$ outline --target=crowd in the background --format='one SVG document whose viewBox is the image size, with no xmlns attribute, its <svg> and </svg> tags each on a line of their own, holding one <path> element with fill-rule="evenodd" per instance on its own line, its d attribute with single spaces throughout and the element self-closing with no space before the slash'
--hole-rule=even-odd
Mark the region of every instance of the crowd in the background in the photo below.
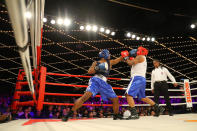
<svg viewBox="0 0 197 131">
<path fill-rule="evenodd" d="M 19 107 L 15 115 L 13 116 L 12 114 L 12 117 L 20 119 L 39 118 L 52 118 L 56 119 L 60 118 L 65 115 L 71 110 L 71 106 L 52 106 L 44 105 L 43 110 L 40 112 L 35 109 L 35 107 L 28 106 L 26 107 Z M 112 107 L 104 107 L 84 106 L 81 108 L 76 112 L 74 112 L 73 118 L 77 118 L 75 119 L 82 118 L 108 118 L 112 117 L 113 112 Z M 6 117 L 6 119 L 11 119 L 11 110 L 10 112 L 11 99 L 12 98 L 8 97 L 3 96 L 5 97 L 0 97 L 0 116 Z M 72 103 L 77 99 L 74 97 L 68 97 L 64 98 L 58 97 L 52 97 L 48 98 L 46 97 L 45 101 L 50 102 L 68 103 Z M 152 107 L 148 106 L 143 107 L 139 106 L 140 107 L 136 107 L 138 112 L 140 116 L 152 116 L 155 114 Z M 86 102 L 87 103 L 96 104 L 100 103 L 100 98 L 93 98 Z M 184 105 L 183 107 L 179 106 L 178 107 L 181 111 L 182 112 L 178 112 L 175 108 L 175 113 L 184 113 L 185 109 Z M 127 107 L 120 107 L 120 111 L 123 116 L 126 111 L 127 111 Z M 127 104 L 125 103 L 126 99 L 120 99 L 120 104 Z M 168 112 L 166 109 L 163 114 L 167 116 Z M 103 104 L 111 104 L 110 100 L 109 102 L 103 102 Z M 193 107 L 193 112 L 196 112 L 196 105 L 194 109 Z M 25 98 L 26 97 L 22 98 L 25 99 Z"/>
<path fill-rule="evenodd" d="M 65 115 L 70 111 L 71 107 L 63 106 L 45 106 L 43 110 L 40 112 L 36 111 L 33 107 L 19 107 L 18 112 L 17 110 L 16 118 L 24 119 L 35 118 L 51 118 L 58 119 Z M 73 117 L 74 119 L 87 118 L 111 118 L 113 114 L 113 112 L 112 107 L 82 107 L 76 113 L 75 111 Z M 155 114 L 152 108 L 150 107 L 137 107 L 137 111 L 138 111 L 140 116 L 152 116 Z M 120 112 L 124 117 L 124 113 L 127 109 L 126 107 L 122 107 L 120 111 Z M 164 114 L 168 114 L 168 111 L 165 111 Z"/>
</svg>

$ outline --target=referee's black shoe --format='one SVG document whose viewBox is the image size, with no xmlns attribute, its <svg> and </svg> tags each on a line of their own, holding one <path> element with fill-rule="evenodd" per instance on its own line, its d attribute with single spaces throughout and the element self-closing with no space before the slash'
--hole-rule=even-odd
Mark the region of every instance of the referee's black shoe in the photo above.
<svg viewBox="0 0 197 131">
<path fill-rule="evenodd" d="M 162 107 L 157 104 L 155 104 L 154 107 L 155 115 L 153 116 L 159 117 L 159 115 L 163 113 L 165 109 L 165 108 Z"/>
<path fill-rule="evenodd" d="M 169 116 L 173 116 L 174 115 L 173 111 L 169 111 Z"/>
</svg>

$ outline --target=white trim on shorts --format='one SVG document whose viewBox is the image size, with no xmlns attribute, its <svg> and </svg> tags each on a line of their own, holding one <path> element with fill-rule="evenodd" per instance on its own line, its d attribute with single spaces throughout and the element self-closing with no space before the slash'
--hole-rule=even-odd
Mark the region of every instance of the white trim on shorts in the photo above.
<svg viewBox="0 0 197 131">
<path fill-rule="evenodd" d="M 133 76 L 131 81 L 128 86 L 126 92 L 128 95 L 128 92 L 133 82 L 135 76 Z"/>
<path fill-rule="evenodd" d="M 107 78 L 106 77 L 102 75 L 96 75 L 98 74 L 94 75 L 94 77 L 96 77 L 106 82 L 107 82 Z"/>
</svg>

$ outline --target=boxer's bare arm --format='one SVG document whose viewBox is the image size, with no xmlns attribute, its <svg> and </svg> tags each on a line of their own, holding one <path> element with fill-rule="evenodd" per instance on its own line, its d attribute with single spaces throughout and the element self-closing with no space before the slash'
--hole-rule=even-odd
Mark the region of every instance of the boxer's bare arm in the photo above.
<svg viewBox="0 0 197 131">
<path fill-rule="evenodd" d="M 115 59 L 111 60 L 110 61 L 110 65 L 114 65 L 117 64 L 123 60 L 123 57 L 121 56 Z"/>
<path fill-rule="evenodd" d="M 94 74 L 95 72 L 95 67 L 97 63 L 98 62 L 94 61 L 88 71 L 88 74 Z"/>
<path fill-rule="evenodd" d="M 135 56 L 137 57 L 132 60 L 127 59 L 129 60 L 126 60 L 126 63 L 130 66 L 135 65 L 135 64 L 144 62 L 144 57 L 141 55 L 137 56 Z"/>
</svg>

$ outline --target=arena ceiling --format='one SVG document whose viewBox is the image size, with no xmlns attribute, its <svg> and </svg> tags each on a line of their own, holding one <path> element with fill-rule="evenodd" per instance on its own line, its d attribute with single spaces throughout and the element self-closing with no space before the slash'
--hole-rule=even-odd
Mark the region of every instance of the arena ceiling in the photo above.
<svg viewBox="0 0 197 131">
<path fill-rule="evenodd" d="M 192 3 L 182 3 L 182 1 L 176 6 L 166 2 L 147 2 L 143 0 L 138 1 L 134 0 L 119 0 L 120 3 L 114 2 L 114 0 L 82 0 L 75 0 L 74 2 L 71 0 L 56 0 L 56 2 L 50 0 L 46 0 L 45 10 L 46 16 L 50 19 L 55 19 L 61 16 L 68 15 L 75 21 L 72 26 L 68 29 L 53 25 L 48 22 L 44 24 L 42 55 L 42 65 L 47 67 L 47 71 L 65 74 L 70 74 L 87 75 L 87 71 L 92 62 L 98 59 L 98 52 L 102 49 L 108 49 L 111 53 L 113 59 L 119 57 L 122 50 L 130 50 L 139 46 L 143 46 L 149 49 L 147 79 L 150 80 L 150 74 L 153 68 L 152 59 L 156 58 L 160 60 L 164 66 L 166 66 L 175 77 L 178 82 L 185 77 L 191 80 L 197 80 L 197 51 L 196 30 L 189 29 L 189 25 L 195 20 L 197 14 L 192 13 L 197 10 Z M 0 5 L 0 78 L 1 92 L 7 91 L 8 92 L 14 89 L 18 71 L 22 66 L 17 47 L 15 41 L 8 14 L 3 2 Z M 102 33 L 93 33 L 79 30 L 80 23 L 95 23 L 117 30 L 117 35 L 113 37 Z M 87 85 L 88 79 L 79 78 L 57 77 L 48 76 L 46 81 L 73 84 Z M 112 71 L 110 77 L 125 78 L 129 78 L 130 72 L 130 68 L 123 62 L 114 66 Z M 157 42 L 152 42 L 138 41 L 126 38 L 123 34 L 127 31 L 131 31 L 147 35 L 156 36 Z M 121 87 L 127 86 L 128 82 L 113 81 L 109 81 L 112 86 Z M 157 13 L 156 10 L 160 10 Z"/>
</svg>

